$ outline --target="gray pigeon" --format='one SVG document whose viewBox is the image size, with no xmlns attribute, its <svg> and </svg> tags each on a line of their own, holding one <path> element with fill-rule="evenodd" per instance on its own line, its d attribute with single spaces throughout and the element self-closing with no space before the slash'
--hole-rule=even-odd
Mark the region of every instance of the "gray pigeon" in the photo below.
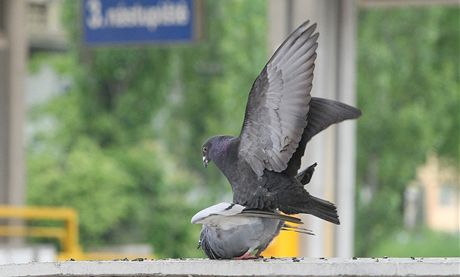
<svg viewBox="0 0 460 277">
<path fill-rule="evenodd" d="M 277 212 L 272 212 L 256 210 L 247 210 L 246 207 L 237 204 L 225 203 L 220 203 L 203 210 L 194 215 L 191 221 L 194 224 L 202 224 L 203 226 L 201 231 L 199 245 L 210 259 L 243 259 L 258 258 L 261 252 L 265 250 L 273 239 L 279 234 L 280 230 L 286 230 L 309 234 L 313 234 L 309 230 L 285 223 L 288 222 L 298 224 L 302 224 L 301 220 L 291 216 L 283 215 Z"/>
<path fill-rule="evenodd" d="M 282 44 L 276 51 L 255 81 L 249 94 L 243 126 L 239 136 L 216 136 L 207 140 L 202 147 L 203 161 L 205 167 L 212 160 L 231 183 L 233 194 L 233 202 L 254 209 L 273 211 L 277 209 L 287 214 L 304 213 L 310 214 L 339 225 L 336 208 L 334 204 L 310 195 L 296 177 L 307 142 L 315 135 L 332 124 L 359 117 L 361 113 L 358 109 L 336 101 L 311 97 L 310 93 L 312 85 L 314 65 L 316 57 L 317 41 L 319 34 L 315 32 L 316 24 L 310 25 L 308 21 L 297 28 Z"/>
</svg>

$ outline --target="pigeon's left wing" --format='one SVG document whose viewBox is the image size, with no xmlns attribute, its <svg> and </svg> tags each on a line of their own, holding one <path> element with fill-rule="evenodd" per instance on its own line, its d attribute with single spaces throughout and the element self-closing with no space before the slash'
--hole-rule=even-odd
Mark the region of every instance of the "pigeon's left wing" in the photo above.
<svg viewBox="0 0 460 277">
<path fill-rule="evenodd" d="M 261 210 L 254 210 L 250 209 L 252 210 L 243 210 L 241 214 L 241 216 L 257 217 L 268 218 L 276 219 L 280 220 L 297 224 L 303 224 L 303 222 L 298 218 L 292 216 L 281 214 L 276 212 L 272 212 Z"/>
<path fill-rule="evenodd" d="M 308 21 L 295 30 L 283 43 L 274 54 L 255 81 L 250 92 L 246 109 L 245 118 L 240 136 L 239 157 L 245 159 L 259 177 L 263 175 L 264 169 L 280 172 L 285 170 L 291 157 L 296 150 L 302 137 L 303 131 L 307 124 L 307 115 L 309 111 L 310 93 L 312 85 L 314 65 L 316 57 L 317 41 L 319 33 L 315 32 L 316 24 L 310 25 Z"/>
</svg>

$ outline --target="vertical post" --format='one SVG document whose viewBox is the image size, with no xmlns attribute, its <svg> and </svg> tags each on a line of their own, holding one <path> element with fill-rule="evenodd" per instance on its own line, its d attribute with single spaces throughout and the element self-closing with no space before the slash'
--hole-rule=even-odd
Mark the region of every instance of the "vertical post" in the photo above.
<svg viewBox="0 0 460 277">
<path fill-rule="evenodd" d="M 25 1 L 4 0 L 0 0 L 2 9 L 0 11 L 0 81 L 0 153 L 2 162 L 0 164 L 0 201 L 7 204 L 20 205 L 24 204 L 24 154 L 23 133 L 24 111 L 24 81 L 27 46 L 25 24 Z"/>
<path fill-rule="evenodd" d="M 336 166 L 337 170 L 336 175 L 336 203 L 340 210 L 341 224 L 336 230 L 335 236 L 337 241 L 335 252 L 336 256 L 345 258 L 353 256 L 354 248 L 353 242 L 354 240 L 355 200 L 356 160 L 356 121 L 348 121 L 337 125 L 337 135 L 336 139 L 337 151 Z M 339 65 L 337 68 L 337 99 L 342 102 L 352 105 L 356 104 L 356 90 L 355 86 L 356 74 L 356 7 L 353 0 L 344 0 L 339 2 L 339 6 L 338 42 L 337 48 Z"/>
<path fill-rule="evenodd" d="M 24 202 L 24 154 L 23 135 L 24 109 L 24 85 L 26 53 L 27 45 L 26 41 L 25 18 L 25 9 L 26 1 L 0 0 L 0 161 L 0 203 L 4 203 L 12 205 L 22 205 Z M 8 241 L 16 244 L 22 242 L 21 238 L 13 238 Z M 20 225 L 20 220 L 15 222 Z"/>
<path fill-rule="evenodd" d="M 10 39 L 10 75 L 9 79 L 10 87 L 10 97 L 9 101 L 10 109 L 10 124 L 9 128 L 10 132 L 9 139 L 10 139 L 9 156 L 10 172 L 8 180 L 10 189 L 9 193 L 10 203 L 16 205 L 24 205 L 25 186 L 24 159 L 24 148 L 23 131 L 25 114 L 24 103 L 24 88 L 26 65 L 26 48 L 25 9 L 25 1 L 9 1 L 10 8 L 8 19 L 8 31 Z"/>
<path fill-rule="evenodd" d="M 7 184 L 8 176 L 8 134 L 8 99 L 7 95 L 8 91 L 8 78 L 9 74 L 8 65 L 8 43 L 6 27 L 6 16 L 7 12 L 6 7 L 6 0 L 0 0 L 0 204 L 8 202 L 8 188 Z"/>
<path fill-rule="evenodd" d="M 299 7 L 296 8 L 302 20 L 309 19 L 318 24 L 318 30 L 320 34 L 318 41 L 317 57 L 313 83 L 312 95 L 335 100 L 336 96 L 337 83 L 335 83 L 337 62 L 337 54 L 336 50 L 337 38 L 336 20 L 338 11 L 338 1 L 324 1 L 310 0 L 308 1 L 299 1 Z M 335 126 L 332 126 L 319 134 L 309 142 L 305 154 L 303 168 L 315 162 L 318 163 L 317 170 L 307 188 L 312 195 L 322 198 L 335 203 L 335 162 L 336 149 L 335 148 Z M 309 228 L 315 232 L 316 236 L 312 237 L 305 237 L 304 242 L 305 255 L 318 257 L 329 256 L 335 256 L 334 247 L 335 243 L 334 236 L 335 225 L 331 224 L 313 216 L 306 216 L 305 220 L 308 220 Z"/>
</svg>

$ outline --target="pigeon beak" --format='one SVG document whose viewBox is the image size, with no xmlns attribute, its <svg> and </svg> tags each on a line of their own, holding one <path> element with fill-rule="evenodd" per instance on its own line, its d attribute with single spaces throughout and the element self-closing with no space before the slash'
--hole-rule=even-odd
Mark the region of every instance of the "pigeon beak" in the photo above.
<svg viewBox="0 0 460 277">
<path fill-rule="evenodd" d="M 202 157 L 203 161 L 203 164 L 206 169 L 209 162 L 208 159 L 204 156 Z"/>
</svg>

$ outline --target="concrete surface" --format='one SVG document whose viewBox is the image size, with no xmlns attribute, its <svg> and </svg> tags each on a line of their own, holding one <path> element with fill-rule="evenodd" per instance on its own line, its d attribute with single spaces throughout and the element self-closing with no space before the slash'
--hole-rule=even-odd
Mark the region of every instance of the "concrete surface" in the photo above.
<svg viewBox="0 0 460 277">
<path fill-rule="evenodd" d="M 54 262 L 57 258 L 57 253 L 55 247 L 52 245 L 43 244 L 35 245 L 12 246 L 5 244 L 0 244 L 0 265 L 11 264 L 25 264 L 33 262 Z"/>
<path fill-rule="evenodd" d="M 358 276 L 460 276 L 460 258 L 368 258 L 348 259 L 332 258 L 328 259 L 316 258 L 291 258 L 287 259 L 264 259 L 240 261 L 230 260 L 184 259 L 176 259 L 133 261 L 74 261 L 47 263 L 12 264 L 0 266 L 0 276 L 110 276 L 249 276 Z"/>
</svg>

